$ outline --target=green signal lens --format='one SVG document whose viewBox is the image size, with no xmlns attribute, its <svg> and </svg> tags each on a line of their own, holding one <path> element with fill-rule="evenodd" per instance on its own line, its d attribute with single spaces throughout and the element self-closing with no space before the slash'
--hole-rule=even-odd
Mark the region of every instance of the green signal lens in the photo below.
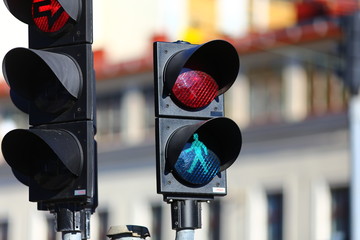
<svg viewBox="0 0 360 240">
<path fill-rule="evenodd" d="M 205 144 L 200 141 L 198 134 L 195 133 L 193 136 L 194 141 L 187 143 L 180 154 L 178 159 L 175 165 L 175 170 L 178 176 L 187 182 L 194 185 L 203 185 L 208 183 L 219 173 L 220 169 L 220 162 L 216 154 L 206 147 Z"/>
</svg>

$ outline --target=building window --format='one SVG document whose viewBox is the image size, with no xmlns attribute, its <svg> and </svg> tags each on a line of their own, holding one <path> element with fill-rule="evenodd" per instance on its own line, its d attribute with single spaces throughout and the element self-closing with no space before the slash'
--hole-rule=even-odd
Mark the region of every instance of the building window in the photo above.
<svg viewBox="0 0 360 240">
<path fill-rule="evenodd" d="M 154 136 L 153 133 L 155 128 L 154 111 L 155 113 L 154 98 L 154 86 L 152 85 L 143 89 L 146 104 L 146 108 L 144 109 L 145 113 L 144 115 L 147 132 L 147 137 L 151 138 Z"/>
<path fill-rule="evenodd" d="M 331 240 L 350 240 L 350 209 L 349 192 L 349 188 L 335 188 L 331 189 Z"/>
<path fill-rule="evenodd" d="M 98 238 L 96 239 L 103 240 L 108 240 L 107 235 L 106 237 L 109 226 L 109 212 L 106 210 L 102 210 L 98 212 L 99 220 L 99 227 Z"/>
<path fill-rule="evenodd" d="M 221 226 L 221 202 L 219 201 L 214 201 L 210 203 L 209 208 L 210 206 L 209 221 L 209 239 L 212 240 L 220 240 Z"/>
<path fill-rule="evenodd" d="M 9 224 L 7 220 L 0 220 L 0 240 L 6 240 L 10 239 L 8 237 L 8 232 Z"/>
<path fill-rule="evenodd" d="M 121 112 L 120 110 L 121 118 L 121 133 L 123 142 L 132 144 L 140 142 L 144 140 L 146 132 L 145 129 L 145 121 L 144 119 L 145 115 L 145 111 L 147 103 L 145 101 L 145 97 L 142 89 L 136 88 L 128 88 L 122 97 Z"/>
<path fill-rule="evenodd" d="M 322 68 L 318 68 L 313 65 L 308 64 L 307 68 L 308 76 L 308 103 L 309 115 L 313 115 L 317 116 L 331 113 L 335 113 L 344 112 L 347 107 L 348 98 L 348 94 L 342 82 L 337 78 L 333 72 Z"/>
<path fill-rule="evenodd" d="M 104 140 L 110 140 L 112 141 L 120 139 L 120 126 L 121 122 L 120 117 L 121 117 L 120 113 L 121 95 L 117 94 L 118 95 L 112 95 L 104 97 L 99 97 L 97 101 L 97 135 L 99 139 Z"/>
<path fill-rule="evenodd" d="M 152 206 L 152 228 L 150 232 L 152 240 L 162 240 L 162 206 L 161 204 L 157 204 Z"/>
<path fill-rule="evenodd" d="M 283 194 L 281 193 L 270 193 L 268 194 L 267 195 L 267 240 L 282 240 L 283 238 Z"/>
<path fill-rule="evenodd" d="M 249 74 L 250 82 L 250 122 L 253 124 L 262 124 L 279 122 L 283 120 L 283 101 L 282 90 L 283 86 L 281 79 L 280 71 L 273 69 L 275 70 L 258 70 L 255 72 Z"/>
<path fill-rule="evenodd" d="M 154 116 L 154 105 L 153 86 L 146 85 L 138 87 L 119 90 L 116 94 L 102 95 L 97 98 L 97 134 L 96 136 L 97 140 L 105 142 L 139 142 L 145 140 L 146 137 L 153 137 L 153 131 L 155 125 Z"/>
</svg>

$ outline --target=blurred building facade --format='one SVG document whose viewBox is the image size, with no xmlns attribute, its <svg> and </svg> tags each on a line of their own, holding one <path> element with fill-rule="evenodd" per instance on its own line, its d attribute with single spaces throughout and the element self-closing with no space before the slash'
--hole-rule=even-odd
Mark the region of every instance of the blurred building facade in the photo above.
<svg viewBox="0 0 360 240">
<path fill-rule="evenodd" d="M 94 0 L 94 51 L 97 80 L 97 140 L 99 144 L 99 206 L 91 221 L 92 239 L 106 239 L 105 234 L 110 225 L 135 224 L 147 226 L 155 240 L 175 239 L 175 233 L 171 229 L 170 208 L 156 192 L 154 130 L 154 106 L 152 60 L 152 42 L 184 40 L 193 43 L 200 43 L 219 38 L 228 40 L 237 48 L 242 66 L 238 79 L 226 96 L 226 115 L 237 122 L 243 131 L 243 147 L 239 158 L 228 171 L 228 195 L 209 204 L 203 203 L 202 217 L 203 225 L 202 230 L 196 230 L 195 238 L 199 240 L 241 239 L 248 240 L 326 240 L 349 240 L 350 223 L 349 212 L 349 178 L 350 164 L 347 117 L 348 93 L 340 78 L 335 73 L 340 60 L 337 53 L 337 45 L 342 38 L 341 29 L 334 18 L 322 17 L 298 24 L 295 4 L 302 1 L 264 0 L 174 0 L 104 1 Z M 36 204 L 27 202 L 28 190 L 16 180 L 7 164 L 3 163 L 0 167 L 0 240 L 14 240 L 27 239 L 47 240 L 60 239 L 60 235 L 53 235 L 53 216 L 36 210 Z M 27 116 L 14 108 L 8 96 L 6 85 L 3 80 L 0 86 L 0 138 L 11 128 L 27 128 Z"/>
</svg>

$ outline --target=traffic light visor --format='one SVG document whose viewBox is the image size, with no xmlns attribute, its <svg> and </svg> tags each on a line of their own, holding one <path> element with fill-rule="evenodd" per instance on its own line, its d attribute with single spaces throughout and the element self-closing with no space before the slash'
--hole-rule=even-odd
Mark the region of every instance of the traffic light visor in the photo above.
<svg viewBox="0 0 360 240">
<path fill-rule="evenodd" d="M 15 48 L 7 53 L 3 61 L 3 70 L 4 76 L 11 89 L 18 95 L 24 99 L 34 102 L 37 108 L 44 112 L 56 114 L 61 113 L 72 106 L 79 97 L 82 85 L 82 77 L 80 69 L 74 60 L 70 56 L 45 51 L 21 48 Z"/>
<path fill-rule="evenodd" d="M 43 188 L 55 190 L 62 188 L 78 176 L 80 175 L 83 163 L 83 155 L 80 144 L 76 138 L 70 132 L 63 130 L 29 129 L 31 130 L 16 129 L 6 134 L 2 142 L 2 150 L 5 160 L 15 171 L 31 178 Z"/>
<path fill-rule="evenodd" d="M 212 119 L 199 124 L 187 125 L 178 129 L 170 136 L 166 149 L 166 161 L 168 166 L 179 178 L 192 185 L 203 185 L 211 181 L 215 176 L 229 167 L 236 159 L 240 151 L 242 143 L 241 133 L 239 127 L 230 119 L 221 117 Z"/>
<path fill-rule="evenodd" d="M 239 58 L 236 49 L 228 42 L 221 40 L 215 40 L 202 45 L 198 45 L 175 53 L 168 61 L 165 68 L 164 79 L 164 83 L 171 96 L 181 105 L 187 108 L 194 109 L 203 108 L 209 104 L 219 95 L 227 91 L 231 86 L 237 77 L 239 69 Z M 188 44 L 183 42 L 179 42 L 176 44 Z"/>
</svg>

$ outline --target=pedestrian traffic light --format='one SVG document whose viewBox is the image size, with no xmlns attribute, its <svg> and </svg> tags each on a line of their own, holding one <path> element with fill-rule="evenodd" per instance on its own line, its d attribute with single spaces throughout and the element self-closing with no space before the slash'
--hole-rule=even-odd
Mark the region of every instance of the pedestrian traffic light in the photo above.
<svg viewBox="0 0 360 240">
<path fill-rule="evenodd" d="M 95 76 L 93 66 L 92 39 L 92 0 L 3 0 L 10 12 L 18 19 L 29 25 L 29 48 L 16 48 L 9 51 L 3 59 L 3 73 L 6 81 L 10 87 L 10 95 L 13 102 L 18 108 L 29 115 L 29 129 L 15 129 L 4 136 L 2 143 L 2 151 L 5 159 L 12 169 L 17 179 L 29 187 L 29 200 L 38 203 L 38 210 L 53 210 L 55 205 L 69 202 L 95 210 L 97 203 L 96 144 L 94 140 L 95 130 Z"/>
<path fill-rule="evenodd" d="M 174 199 L 211 199 L 215 196 L 221 196 L 226 195 L 227 191 L 225 170 L 237 159 L 242 144 L 241 131 L 235 122 L 230 119 L 224 117 L 224 102 L 223 95 L 231 86 L 237 77 L 239 69 L 239 59 L 236 49 L 228 42 L 221 40 L 214 40 L 201 45 L 194 45 L 183 41 L 173 42 L 154 42 L 154 49 L 155 109 L 156 125 L 157 190 L 159 194 L 163 194 L 165 200 Z"/>
</svg>

